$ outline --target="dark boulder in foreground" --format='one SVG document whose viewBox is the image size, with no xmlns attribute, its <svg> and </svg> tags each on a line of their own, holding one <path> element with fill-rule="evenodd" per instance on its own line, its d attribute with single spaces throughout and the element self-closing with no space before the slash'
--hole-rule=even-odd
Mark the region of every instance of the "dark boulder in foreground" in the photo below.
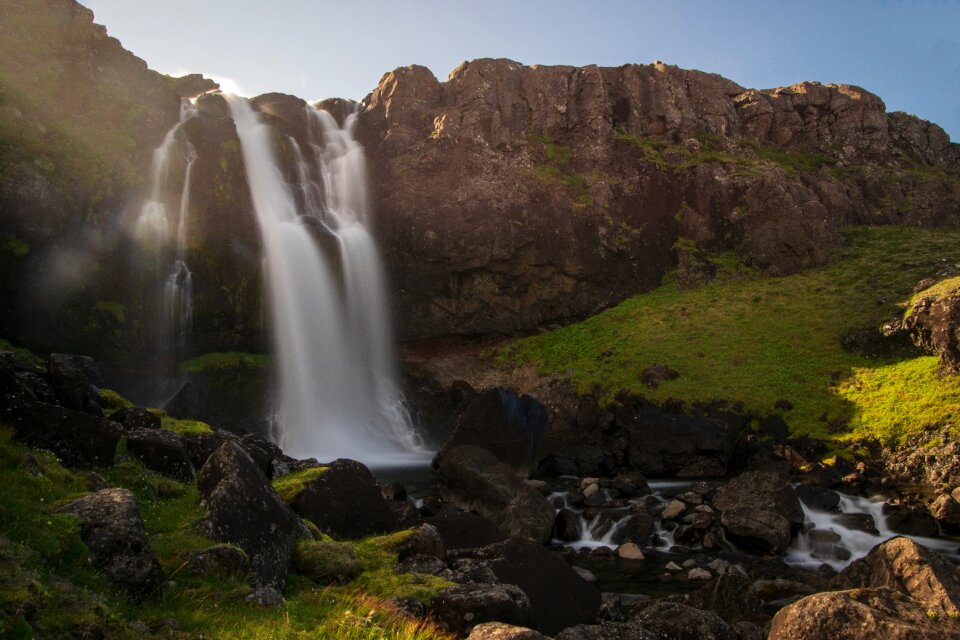
<svg viewBox="0 0 960 640">
<path fill-rule="evenodd" d="M 506 540 L 508 536 L 489 520 L 472 513 L 449 509 L 427 517 L 425 521 L 435 527 L 439 532 L 447 549 L 457 549 L 481 547 Z"/>
<path fill-rule="evenodd" d="M 139 598 L 144 598 L 156 592 L 162 580 L 161 567 L 152 553 L 145 532 L 136 499 L 130 490 L 119 488 L 108 488 L 83 497 L 61 508 L 58 512 L 77 516 L 81 524 L 81 537 L 89 549 L 91 562 L 104 573 L 112 583 Z"/>
<path fill-rule="evenodd" d="M 432 616 L 444 629 L 457 634 L 464 634 L 476 625 L 487 622 L 505 622 L 512 625 L 527 626 L 531 616 L 529 600 L 522 590 L 510 584 L 465 584 L 446 588 L 440 591 L 431 603 L 430 610 Z"/>
<path fill-rule="evenodd" d="M 585 580 L 568 564 L 560 557 L 540 545 L 513 540 L 474 549 L 452 552 L 450 556 L 462 560 L 478 560 L 486 562 L 500 583 L 514 585 L 523 590 L 530 602 L 532 617 L 529 626 L 547 635 L 554 635 L 564 628 L 594 621 L 600 608 L 601 599 L 599 591 Z M 508 620 L 499 620 L 504 622 L 519 623 Z"/>
<path fill-rule="evenodd" d="M 299 515 L 311 521 L 325 533 L 339 539 L 355 539 L 374 534 L 394 531 L 399 528 L 399 521 L 383 495 L 375 478 L 366 466 L 350 459 L 338 459 L 329 465 L 327 470 L 309 483 L 304 489 L 292 499 L 291 506 Z"/>
<path fill-rule="evenodd" d="M 437 473 L 440 496 L 443 500 L 463 510 L 475 512 L 493 522 L 506 534 L 543 544 L 549 540 L 553 529 L 555 514 L 553 508 L 544 496 L 516 476 L 510 468 L 500 462 L 487 450 L 476 446 L 466 445 L 452 448 L 441 457 Z"/>
<path fill-rule="evenodd" d="M 226 440 L 207 460 L 198 477 L 198 490 L 206 505 L 208 517 L 206 524 L 208 535 L 220 541 L 235 544 L 243 549 L 249 557 L 251 566 L 251 583 L 255 586 L 267 586 L 281 589 L 285 583 L 295 544 L 300 537 L 309 537 L 309 533 L 296 515 L 275 492 L 269 481 L 249 455 L 235 443 Z"/>
<path fill-rule="evenodd" d="M 520 475 L 527 476 L 536 459 L 536 454 L 547 429 L 547 410 L 541 403 L 528 395 L 518 396 L 514 391 L 494 387 L 470 401 L 460 416 L 456 429 L 437 456 L 437 466 L 448 452 L 457 446 L 470 445 L 480 446 L 490 452 L 501 462 Z"/>
<path fill-rule="evenodd" d="M 74 468 L 86 468 L 112 465 L 121 433 L 119 426 L 110 420 L 60 406 L 39 402 L 34 402 L 22 396 L 0 396 L 0 417 L 14 429 L 16 439 L 31 446 L 52 451 L 66 466 Z"/>
<path fill-rule="evenodd" d="M 192 481 L 195 476 L 195 469 L 180 439 L 175 433 L 161 429 L 137 429 L 126 434 L 126 442 L 127 450 L 148 468 L 158 473 L 186 482 Z"/>
</svg>

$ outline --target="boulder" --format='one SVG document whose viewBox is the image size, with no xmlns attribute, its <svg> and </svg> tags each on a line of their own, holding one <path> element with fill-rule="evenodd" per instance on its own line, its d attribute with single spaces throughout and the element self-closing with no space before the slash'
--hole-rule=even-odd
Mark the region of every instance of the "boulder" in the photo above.
<svg viewBox="0 0 960 640">
<path fill-rule="evenodd" d="M 199 551 L 192 552 L 187 557 L 187 571 L 209 578 L 242 577 L 246 575 L 249 570 L 249 558 L 241 548 L 228 544 L 218 544 Z"/>
<path fill-rule="evenodd" d="M 451 552 L 452 557 L 487 561 L 492 571 L 500 583 L 520 587 L 529 599 L 531 610 L 531 619 L 527 625 L 547 635 L 552 635 L 569 626 L 587 623 L 594 620 L 599 610 L 601 600 L 599 591 L 580 577 L 562 558 L 539 545 L 517 540 L 510 540 L 480 548 Z"/>
<path fill-rule="evenodd" d="M 713 500 L 713 506 L 722 511 L 721 522 L 729 539 L 749 550 L 761 553 L 779 553 L 786 549 L 794 532 L 798 531 L 803 523 L 803 511 L 795 492 L 782 476 L 772 471 L 753 471 L 742 474 L 717 490 Z"/>
<path fill-rule="evenodd" d="M 65 354 L 50 354 L 47 364 L 47 378 L 61 405 L 69 409 L 86 412 L 98 416 L 102 415 L 99 405 L 99 386 L 103 386 L 103 379 L 94 360 L 88 356 Z"/>
<path fill-rule="evenodd" d="M 702 610 L 664 599 L 653 601 L 635 614 L 632 621 L 651 633 L 654 638 L 669 638 L 673 640 L 737 640 L 737 635 L 727 623 L 715 612 Z"/>
<path fill-rule="evenodd" d="M 665 413 L 651 407 L 643 407 L 640 411 L 628 416 L 618 415 L 618 423 L 626 424 L 628 437 L 627 452 L 629 463 L 637 470 L 647 475 L 681 474 L 687 477 L 721 475 L 726 472 L 733 452 L 733 445 L 726 423 L 719 420 L 682 414 Z"/>
<path fill-rule="evenodd" d="M 256 587 L 272 587 L 281 590 L 285 582 L 295 545 L 298 539 L 310 536 L 300 519 L 279 497 L 262 471 L 244 450 L 234 442 L 224 441 L 207 460 L 198 477 L 198 489 L 207 511 L 206 532 L 216 540 L 238 545 L 249 556 L 251 565 L 251 583 Z"/>
<path fill-rule="evenodd" d="M 155 594 L 163 578 L 159 563 L 151 552 L 135 496 L 129 490 L 120 488 L 107 488 L 76 500 L 59 509 L 59 513 L 74 515 L 80 520 L 82 539 L 89 549 L 91 562 L 104 573 L 114 585 L 127 591 L 139 599 Z"/>
<path fill-rule="evenodd" d="M 495 456 L 485 449 L 471 445 L 453 447 L 441 457 L 437 473 L 440 498 L 463 510 L 473 511 L 495 523 L 506 534 L 542 543 L 549 541 L 554 522 L 555 513 L 553 508 L 544 496 L 518 478 L 509 467 L 498 461 Z"/>
<path fill-rule="evenodd" d="M 480 446 L 488 451 L 518 475 L 527 476 L 537 458 L 536 454 L 547 430 L 547 410 L 541 403 L 528 395 L 518 396 L 515 392 L 500 388 L 494 388 L 486 391 L 470 401 L 460 416 L 456 429 L 436 457 L 435 466 L 439 466 L 444 456 L 455 447 L 466 445 Z"/>
<path fill-rule="evenodd" d="M 731 625 L 741 621 L 761 622 L 765 620 L 760 596 L 754 589 L 750 580 L 743 574 L 735 569 L 724 573 L 695 592 L 686 596 L 686 604 L 696 608 L 715 612 Z"/>
<path fill-rule="evenodd" d="M 656 529 L 656 524 L 653 517 L 645 514 L 636 514 L 631 516 L 627 521 L 620 524 L 615 532 L 614 531 L 612 542 L 619 544 L 627 542 L 632 542 L 641 547 L 648 546 L 653 535 Z"/>
<path fill-rule="evenodd" d="M 339 539 L 356 539 L 374 534 L 390 532 L 399 529 L 398 520 L 369 469 L 361 463 L 347 459 L 338 459 L 329 465 L 327 471 L 315 478 L 298 494 L 291 501 L 291 507 L 302 517 L 311 521 L 325 533 Z"/>
<path fill-rule="evenodd" d="M 195 469 L 183 446 L 181 440 L 175 433 L 161 429 L 136 429 L 126 433 L 126 446 L 128 451 L 149 469 L 158 473 L 186 482 L 192 481 L 195 476 Z"/>
<path fill-rule="evenodd" d="M 895 537 L 876 546 L 863 558 L 853 562 L 833 579 L 832 589 L 855 589 L 888 587 L 914 599 L 938 615 L 955 619 L 960 615 L 960 577 L 953 566 L 939 555 L 905 537 Z"/>
<path fill-rule="evenodd" d="M 955 533 L 960 527 L 960 503 L 949 494 L 941 494 L 935 500 L 930 509 L 931 514 L 944 529 Z"/>
<path fill-rule="evenodd" d="M 497 622 L 489 622 L 475 626 L 466 640 L 551 640 L 537 631 L 528 628 L 515 626 Z"/>
<path fill-rule="evenodd" d="M 68 467 L 86 468 L 112 465 L 121 433 L 119 426 L 112 421 L 86 413 L 51 404 L 29 400 L 21 394 L 0 396 L 0 417 L 13 428 L 16 439 L 31 446 L 52 451 Z"/>
<path fill-rule="evenodd" d="M 902 640 L 952 640 L 960 638 L 956 622 L 936 615 L 929 615 L 923 605 L 895 589 L 879 588 L 875 589 L 859 589 L 815 594 L 791 603 L 777 612 L 771 623 L 769 640 L 820 640 L 826 638 L 850 640 L 872 640 L 878 638 Z"/>
<path fill-rule="evenodd" d="M 413 530 L 412 535 L 395 548 L 399 562 L 410 556 L 431 556 L 443 560 L 446 556 L 444 541 L 438 529 L 431 524 L 423 523 Z"/>
<path fill-rule="evenodd" d="M 221 431 L 217 431 L 212 433 L 190 433 L 180 436 L 181 442 L 187 455 L 196 469 L 202 468 L 210 455 L 226 440 L 235 440 L 236 437 Z"/>
<path fill-rule="evenodd" d="M 837 492 L 817 486 L 802 484 L 795 488 L 795 493 L 800 501 L 811 508 L 822 511 L 831 511 L 836 510 L 839 505 L 840 498 Z"/>
<path fill-rule="evenodd" d="M 791 529 L 789 521 L 776 512 L 746 507 L 733 507 L 722 512 L 721 521 L 728 539 L 734 542 L 745 550 L 765 554 L 778 554 L 786 550 L 791 538 Z"/>
<path fill-rule="evenodd" d="M 161 429 L 161 419 L 156 415 L 145 408 L 141 407 L 129 407 L 119 409 L 110 415 L 109 419 L 120 424 L 122 429 L 126 431 L 141 429 Z"/>
<path fill-rule="evenodd" d="M 473 627 L 486 622 L 501 622 L 513 625 L 527 626 L 531 617 L 530 603 L 523 591 L 518 587 L 508 584 L 464 584 L 443 589 L 432 599 L 429 612 L 439 625 L 451 633 L 464 634 L 470 631 Z"/>
</svg>

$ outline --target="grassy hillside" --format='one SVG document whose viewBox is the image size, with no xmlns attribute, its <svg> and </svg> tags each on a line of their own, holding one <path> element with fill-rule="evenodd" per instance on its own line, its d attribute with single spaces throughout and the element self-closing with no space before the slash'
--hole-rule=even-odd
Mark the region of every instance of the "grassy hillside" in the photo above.
<svg viewBox="0 0 960 640">
<path fill-rule="evenodd" d="M 718 277 L 706 286 L 682 291 L 669 279 L 656 290 L 630 298 L 616 307 L 580 323 L 512 343 L 496 354 L 501 362 L 536 363 L 543 374 L 569 376 L 582 394 L 595 393 L 607 404 L 622 390 L 657 400 L 742 402 L 745 408 L 762 416 L 772 412 L 777 399 L 789 400 L 795 408 L 781 412 L 795 433 L 822 437 L 843 444 L 871 438 L 894 444 L 927 428 L 953 424 L 960 414 L 960 382 L 937 378 L 936 359 L 908 353 L 870 357 L 845 349 L 842 342 L 876 335 L 882 322 L 901 316 L 918 280 L 954 270 L 960 251 L 960 231 L 885 227 L 846 229 L 844 243 L 827 266 L 780 278 L 767 277 L 742 267 L 726 255 L 718 259 Z M 656 363 L 666 363 L 681 375 L 651 390 L 640 382 L 641 371 Z"/>
<path fill-rule="evenodd" d="M 151 638 L 282 639 L 319 638 L 422 640 L 444 640 L 451 637 L 427 624 L 400 616 L 387 600 L 393 597 L 416 597 L 427 601 L 443 581 L 394 572 L 396 554 L 389 550 L 393 541 L 389 535 L 353 543 L 364 572 L 344 585 L 322 585 L 292 573 L 285 591 L 285 605 L 265 610 L 243 601 L 250 589 L 244 580 L 193 576 L 184 571 L 186 554 L 214 544 L 196 532 L 196 524 L 203 516 L 195 483 L 182 483 L 153 474 L 132 459 L 99 471 L 112 485 L 130 488 L 137 496 L 150 544 L 172 584 L 139 605 L 111 588 L 88 561 L 89 553 L 80 536 L 79 523 L 71 516 L 54 514 L 56 508 L 87 492 L 85 475 L 63 468 L 51 453 L 26 449 L 11 440 L 11 431 L 0 423 L 0 637 L 14 639 L 35 638 L 33 623 L 43 638 Z"/>
</svg>

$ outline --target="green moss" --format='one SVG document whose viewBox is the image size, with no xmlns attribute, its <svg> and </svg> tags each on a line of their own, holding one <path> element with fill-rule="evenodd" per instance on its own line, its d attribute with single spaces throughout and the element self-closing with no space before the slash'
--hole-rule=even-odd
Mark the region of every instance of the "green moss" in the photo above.
<svg viewBox="0 0 960 640">
<path fill-rule="evenodd" d="M 349 543 L 330 541 L 302 540 L 297 543 L 294 554 L 294 567 L 298 572 L 316 582 L 329 583 L 345 583 L 357 577 L 361 572 L 362 568 L 359 557 L 354 547 Z"/>
<path fill-rule="evenodd" d="M 127 311 L 125 305 L 116 301 L 106 301 L 100 300 L 94 306 L 94 310 L 102 312 L 107 314 L 121 324 L 125 324 Z"/>
<path fill-rule="evenodd" d="M 354 544 L 363 567 L 363 573 L 354 580 L 353 584 L 364 592 L 384 598 L 400 597 L 402 593 L 428 604 L 440 589 L 451 586 L 450 582 L 437 577 L 395 572 L 397 557 L 394 549 L 415 534 L 413 530 L 407 530 L 383 536 L 370 537 Z"/>
<path fill-rule="evenodd" d="M 39 367 L 44 367 L 44 359 L 38 356 L 28 349 L 17 346 L 5 339 L 0 338 L 0 351 L 9 351 L 14 353 L 21 359 L 29 363 Z"/>
<path fill-rule="evenodd" d="M 180 373 L 198 373 L 243 367 L 272 367 L 272 358 L 267 354 L 261 354 L 241 352 L 211 352 L 180 363 L 179 368 Z"/>
<path fill-rule="evenodd" d="M 850 437 L 857 439 L 875 439 L 885 445 L 897 445 L 930 429 L 939 429 L 946 425 L 960 426 L 960 385 L 939 375 L 937 358 L 932 355 L 878 367 L 855 369 L 852 376 L 837 388 L 837 395 L 853 405 Z"/>
<path fill-rule="evenodd" d="M 274 488 L 283 500 L 288 503 L 293 502 L 296 498 L 310 483 L 328 470 L 328 467 L 313 467 L 273 480 L 272 484 Z"/>
<path fill-rule="evenodd" d="M 499 362 L 535 363 L 542 374 L 569 376 L 581 394 L 596 393 L 604 404 L 611 402 L 620 391 L 643 395 L 654 401 L 673 399 L 689 402 L 722 400 L 742 402 L 747 410 L 762 415 L 772 412 L 775 401 L 785 397 L 795 405 L 788 418 L 793 434 L 807 434 L 847 444 L 852 428 L 847 423 L 858 411 L 851 401 L 834 391 L 835 386 L 861 370 L 893 363 L 869 360 L 842 347 L 840 337 L 853 329 L 877 326 L 899 312 L 917 281 L 938 270 L 942 255 L 960 255 L 960 231 L 883 227 L 844 230 L 845 244 L 835 252 L 831 264 L 782 278 L 771 278 L 742 267 L 733 255 L 728 255 L 717 278 L 701 288 L 680 291 L 667 277 L 660 288 L 634 297 L 587 321 L 514 342 L 497 352 Z M 666 363 L 681 374 L 652 390 L 640 383 L 640 372 L 653 363 Z"/>
<path fill-rule="evenodd" d="M 21 258 L 25 256 L 29 253 L 30 249 L 29 245 L 21 239 L 13 235 L 5 234 L 0 241 L 0 251 L 7 253 L 16 258 Z"/>
<path fill-rule="evenodd" d="M 110 389 L 101 389 L 100 394 L 99 403 L 104 412 L 108 414 L 118 410 L 135 406 L 134 403 L 121 396 L 119 393 Z"/>
<path fill-rule="evenodd" d="M 740 139 L 738 142 L 739 146 L 752 150 L 761 160 L 775 165 L 787 172 L 792 174 L 819 171 L 822 167 L 834 164 L 834 160 L 826 156 L 811 152 L 799 150 L 789 150 L 782 147 L 761 145 L 756 141 L 748 139 Z"/>
<path fill-rule="evenodd" d="M 205 422 L 197 420 L 187 419 L 179 419 L 171 417 L 162 409 L 154 408 L 150 408 L 147 410 L 161 419 L 161 428 L 166 429 L 181 435 L 211 433 L 213 432 L 213 428 Z"/>
</svg>

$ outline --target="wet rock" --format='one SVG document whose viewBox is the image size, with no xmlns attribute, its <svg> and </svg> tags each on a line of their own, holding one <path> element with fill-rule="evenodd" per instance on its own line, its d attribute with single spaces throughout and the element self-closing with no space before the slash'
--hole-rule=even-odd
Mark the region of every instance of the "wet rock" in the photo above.
<svg viewBox="0 0 960 640">
<path fill-rule="evenodd" d="M 644 556 L 639 547 L 635 544 L 631 542 L 627 542 L 617 547 L 616 552 L 617 557 L 622 560 L 635 561 L 644 560 Z"/>
<path fill-rule="evenodd" d="M 488 561 L 499 582 L 516 586 L 525 592 L 530 602 L 532 618 L 525 626 L 529 626 L 545 634 L 552 635 L 567 627 L 592 621 L 598 613 L 601 600 L 599 590 L 587 583 L 559 556 L 536 544 L 510 540 L 490 546 L 456 552 L 455 557 Z"/>
<path fill-rule="evenodd" d="M 89 549 L 91 562 L 104 573 L 112 583 L 139 598 L 150 596 L 159 589 L 162 577 L 160 565 L 152 553 L 146 536 L 136 499 L 131 491 L 120 488 L 107 488 L 76 500 L 61 508 L 57 512 L 76 516 L 81 522 L 81 537 Z"/>
<path fill-rule="evenodd" d="M 834 511 L 839 505 L 840 499 L 839 494 L 831 490 L 816 486 L 801 484 L 795 488 L 796 495 L 803 503 L 814 509 L 825 511 Z"/>
<path fill-rule="evenodd" d="M 630 471 L 621 474 L 614 478 L 611 484 L 611 488 L 618 493 L 621 497 L 630 498 L 650 493 L 649 485 L 645 477 L 639 471 Z"/>
<path fill-rule="evenodd" d="M 883 509 L 883 514 L 887 520 L 887 526 L 893 531 L 899 534 L 926 537 L 935 537 L 939 535 L 940 528 L 936 519 L 924 510 L 919 508 L 915 508 L 905 505 L 897 505 L 886 503 Z"/>
<path fill-rule="evenodd" d="M 434 466 L 438 467 L 447 453 L 458 446 L 470 445 L 483 447 L 514 472 L 522 476 L 528 475 L 535 461 L 538 448 L 546 432 L 547 426 L 547 409 L 539 402 L 528 395 L 518 396 L 515 392 L 497 387 L 484 392 L 470 402 L 461 415 L 454 433 L 438 454 Z"/>
<path fill-rule="evenodd" d="M 525 593 L 518 587 L 508 584 L 466 584 L 442 589 L 430 603 L 430 613 L 440 626 L 452 633 L 465 634 L 477 625 L 487 622 L 498 622 L 525 627 L 531 618 L 530 603 Z"/>
<path fill-rule="evenodd" d="M 622 544 L 626 542 L 632 542 L 641 547 L 648 545 L 650 540 L 654 533 L 655 529 L 655 521 L 653 517 L 643 514 L 637 514 L 629 517 L 627 521 L 622 523 L 614 534 L 612 541 L 618 544 Z"/>
<path fill-rule="evenodd" d="M 192 481 L 195 476 L 194 467 L 186 452 L 180 439 L 175 433 L 160 429 L 138 429 L 126 432 L 126 442 L 127 450 L 144 464 L 148 469 L 169 477 L 186 482 Z"/>
<path fill-rule="evenodd" d="M 394 531 L 400 526 L 397 518 L 384 498 L 375 478 L 366 466 L 350 459 L 338 459 L 330 464 L 327 470 L 313 480 L 291 500 L 290 506 L 298 514 L 314 523 L 325 533 L 339 539 L 355 539 L 374 534 Z"/>
<path fill-rule="evenodd" d="M 853 562 L 834 579 L 832 585 L 833 589 L 847 589 L 888 587 L 897 590 L 921 603 L 925 607 L 944 617 L 957 618 L 960 614 L 960 577 L 953 566 L 939 555 L 905 537 L 896 537 L 874 547 L 865 557 Z"/>
<path fill-rule="evenodd" d="M 746 550 L 761 553 L 782 553 L 790 543 L 790 523 L 782 516 L 776 512 L 746 507 L 733 507 L 722 511 L 721 522 L 729 539 Z"/>
<path fill-rule="evenodd" d="M 836 516 L 836 521 L 839 525 L 855 531 L 860 531 L 877 535 L 879 533 L 872 515 L 865 513 L 844 513 Z"/>
<path fill-rule="evenodd" d="M 497 622 L 489 622 L 475 626 L 466 640 L 551 640 L 537 631 L 528 628 L 515 626 Z"/>
<path fill-rule="evenodd" d="M 494 522 L 506 534 L 543 543 L 547 542 L 553 529 L 555 513 L 553 508 L 543 496 L 517 478 L 508 466 L 501 464 L 488 450 L 469 445 L 452 448 L 441 458 L 437 473 L 440 495 L 443 500 L 465 510 L 473 511 Z"/>
<path fill-rule="evenodd" d="M 889 588 L 857 589 L 811 595 L 786 606 L 775 615 L 771 623 L 769 640 L 819 640 L 823 638 L 841 638 L 852 640 L 865 640 L 879 637 L 924 640 L 960 638 L 960 634 L 955 622 L 928 615 L 924 606 L 900 592 Z"/>
<path fill-rule="evenodd" d="M 772 511 L 787 520 L 791 527 L 798 527 L 803 524 L 803 512 L 794 490 L 786 481 L 784 477 L 772 472 L 762 471 L 750 471 L 742 474 L 717 490 L 713 500 L 713 506 L 721 511 L 736 507 L 747 507 L 758 510 Z"/>
<path fill-rule="evenodd" d="M 215 539 L 240 546 L 248 556 L 251 564 L 251 583 L 256 587 L 283 588 L 296 541 L 310 535 L 299 518 L 274 491 L 269 481 L 249 455 L 236 443 L 225 440 L 209 458 L 199 474 L 198 489 L 207 511 L 206 531 Z"/>
<path fill-rule="evenodd" d="M 580 540 L 583 536 L 583 528 L 581 518 L 579 514 L 569 509 L 560 509 L 557 513 L 555 520 L 555 537 L 560 540 L 565 541 L 573 541 Z"/>
</svg>

